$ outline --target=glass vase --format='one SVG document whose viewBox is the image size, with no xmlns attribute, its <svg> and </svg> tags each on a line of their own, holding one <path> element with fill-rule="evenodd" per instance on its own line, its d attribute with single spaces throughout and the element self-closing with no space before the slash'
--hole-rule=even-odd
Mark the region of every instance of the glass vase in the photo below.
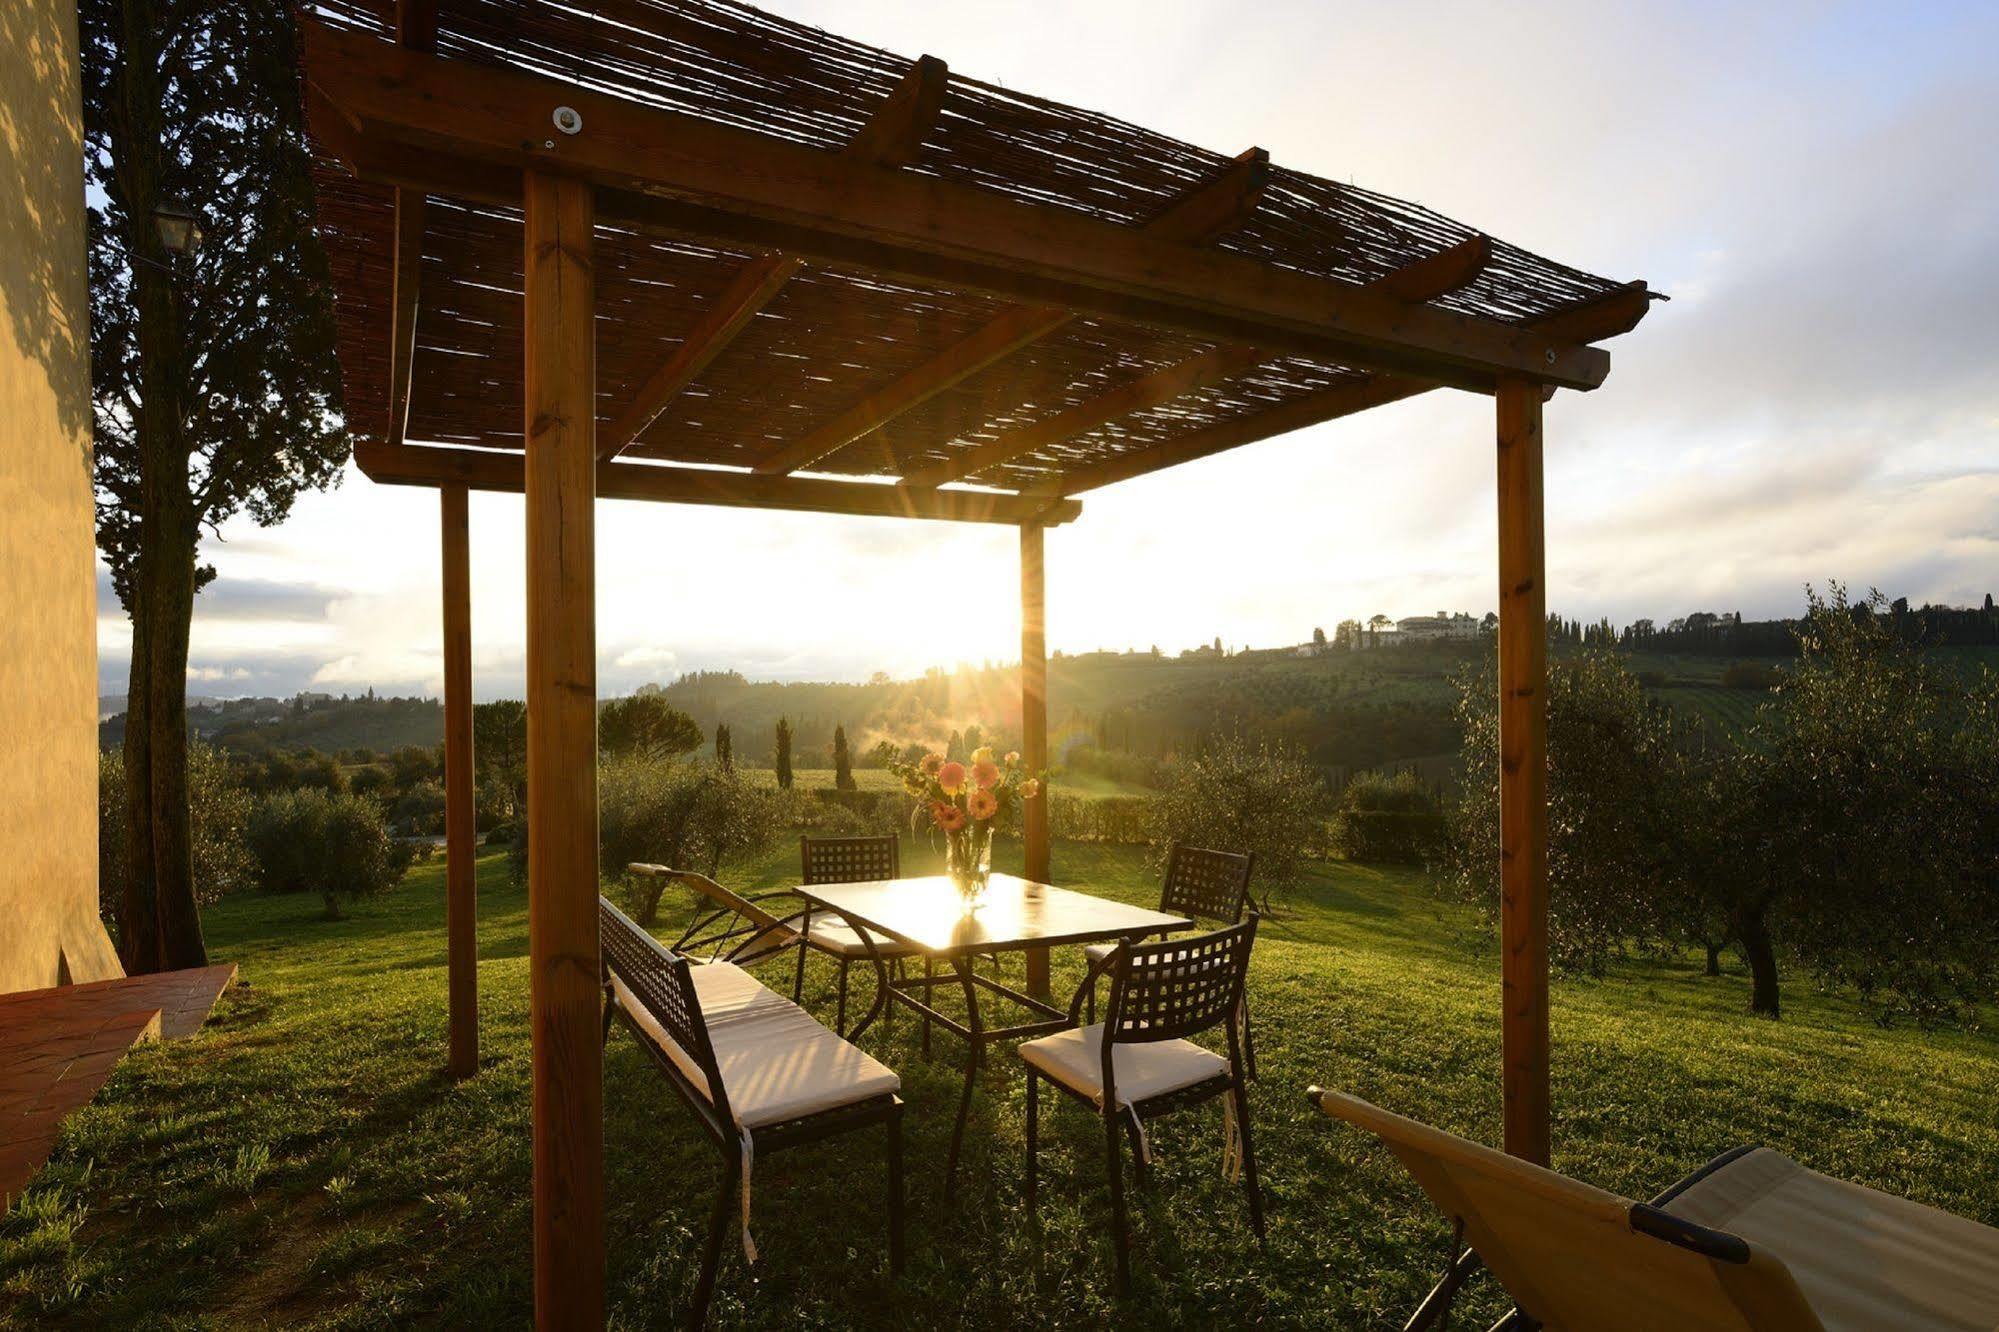
<svg viewBox="0 0 1999 1332">
<path fill-rule="evenodd" d="M 991 870 L 992 838 L 990 829 L 972 825 L 950 835 L 947 842 L 946 874 L 956 888 L 965 910 L 974 910 L 987 891 Z"/>
</svg>

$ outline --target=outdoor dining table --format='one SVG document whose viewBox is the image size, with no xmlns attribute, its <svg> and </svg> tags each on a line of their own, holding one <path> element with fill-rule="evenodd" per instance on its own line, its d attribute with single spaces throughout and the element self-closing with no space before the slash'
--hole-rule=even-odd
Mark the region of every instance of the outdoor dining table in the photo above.
<svg viewBox="0 0 1999 1332">
<path fill-rule="evenodd" d="M 1033 1038 L 1075 1025 L 1075 1007 L 1065 1010 L 974 970 L 978 955 L 1101 942 L 1135 942 L 1150 935 L 1192 928 L 1192 920 L 997 872 L 975 907 L 967 910 L 954 884 L 944 876 L 801 886 L 795 890 L 803 898 L 842 917 L 866 945 L 877 974 L 875 1001 L 847 1037 L 855 1040 L 893 1000 L 966 1039 L 965 1078 L 947 1162 L 946 1193 L 953 1194 L 962 1139 L 985 1047 L 997 1041 Z M 876 947 L 880 940 L 892 941 L 949 965 L 951 975 L 894 976 Z M 978 997 L 983 989 L 1036 1015 L 1032 1020 L 999 1027 L 985 1026 Z M 933 987 L 959 985 L 967 1005 L 964 1023 L 937 1010 L 930 1001 Z"/>
</svg>

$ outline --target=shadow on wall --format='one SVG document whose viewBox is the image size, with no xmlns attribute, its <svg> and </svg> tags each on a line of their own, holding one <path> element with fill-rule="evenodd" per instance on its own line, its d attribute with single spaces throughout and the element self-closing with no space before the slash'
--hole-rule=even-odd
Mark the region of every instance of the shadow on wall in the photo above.
<svg viewBox="0 0 1999 1332">
<path fill-rule="evenodd" d="M 46 238 L 83 230 L 85 223 L 81 153 L 65 150 L 82 139 L 75 70 L 75 6 L 72 0 L 7 0 L 0 4 L 0 183 L 0 296 L 18 353 L 42 366 L 58 405 L 62 430 L 82 442 L 87 467 L 91 425 L 89 385 L 69 382 L 87 364 L 87 302 L 82 269 L 71 266 L 72 249 L 48 244 Z"/>
</svg>

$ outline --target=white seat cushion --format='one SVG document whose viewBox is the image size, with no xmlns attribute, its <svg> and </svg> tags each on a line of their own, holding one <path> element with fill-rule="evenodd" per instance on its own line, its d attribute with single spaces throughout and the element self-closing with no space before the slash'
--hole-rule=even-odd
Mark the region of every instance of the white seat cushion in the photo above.
<svg viewBox="0 0 1999 1332">
<path fill-rule="evenodd" d="M 1228 1070 L 1227 1059 L 1187 1040 L 1177 1040 L 1115 1045 L 1113 1055 L 1117 1099 L 1120 1108 L 1196 1084 Z M 1041 1072 L 1102 1104 L 1101 1072 L 1103 1024 L 1099 1023 L 1026 1042 L 1019 1047 L 1021 1057 Z"/>
<path fill-rule="evenodd" d="M 733 1117 L 741 1128 L 754 1129 L 899 1091 L 899 1076 L 816 1021 L 801 1008 L 768 989 L 747 972 L 729 963 L 713 963 L 690 968 Z M 673 1040 L 614 973 L 611 983 L 620 1005 L 697 1088 L 707 1093 L 707 1080 L 696 1061 Z"/>
<path fill-rule="evenodd" d="M 1828 1332 L 1891 1328 L 1935 1332 L 1990 1332 L 1999 1326 L 1999 1229 L 1905 1199 L 1813 1172 L 1770 1150 L 1758 1149 L 1721 1168 L 1666 1204 L 1666 1210 L 1686 1220 L 1736 1235 L 1784 1261 Z"/>
<path fill-rule="evenodd" d="M 1084 955 L 1087 962 L 1092 965 L 1099 963 L 1110 956 L 1113 951 L 1122 945 L 1115 943 L 1093 943 L 1085 946 Z"/>
<path fill-rule="evenodd" d="M 854 928 L 841 919 L 814 915 L 807 932 L 812 945 L 825 951 L 848 958 L 868 956 L 868 947 Z M 905 957 L 915 954 L 917 949 L 879 935 L 871 935 L 876 950 L 881 957 Z"/>
</svg>

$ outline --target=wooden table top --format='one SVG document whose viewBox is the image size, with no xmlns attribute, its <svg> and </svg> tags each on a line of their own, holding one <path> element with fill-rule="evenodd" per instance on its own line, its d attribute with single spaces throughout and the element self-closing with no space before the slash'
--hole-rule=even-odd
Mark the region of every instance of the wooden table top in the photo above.
<svg viewBox="0 0 1999 1332">
<path fill-rule="evenodd" d="M 1016 950 L 1022 948 L 1134 938 L 1192 928 L 1192 920 L 996 872 L 977 908 L 967 914 L 951 881 L 944 876 L 801 886 L 797 893 L 839 913 L 851 923 L 936 955 Z"/>
</svg>

